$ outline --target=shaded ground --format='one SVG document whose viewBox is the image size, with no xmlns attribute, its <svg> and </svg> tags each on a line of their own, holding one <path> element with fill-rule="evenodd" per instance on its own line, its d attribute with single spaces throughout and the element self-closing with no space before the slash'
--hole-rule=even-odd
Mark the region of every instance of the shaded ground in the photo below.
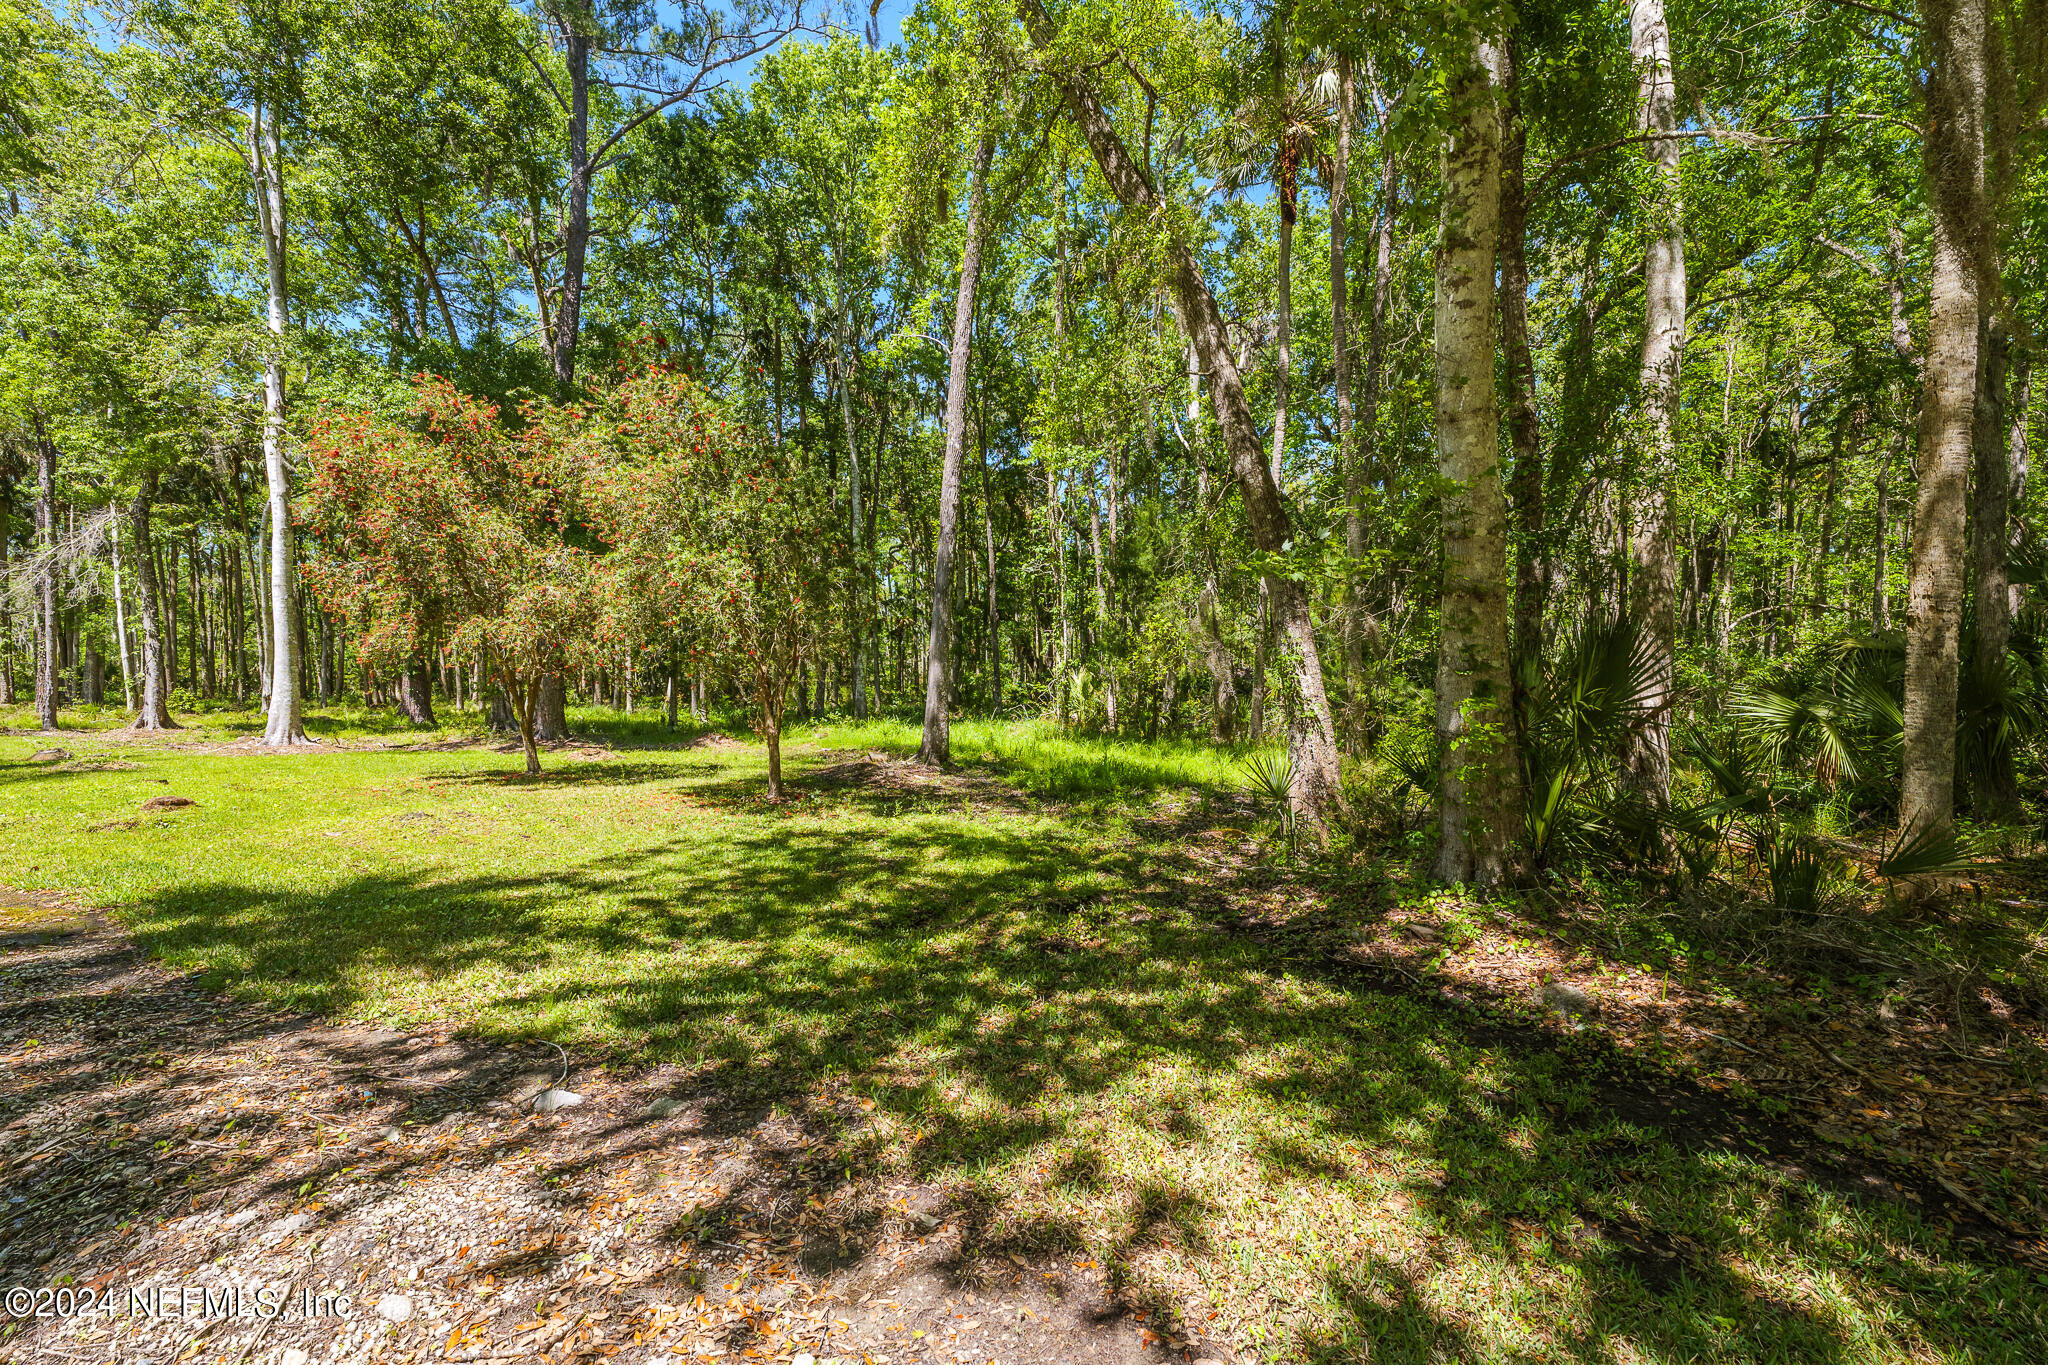
<svg viewBox="0 0 2048 1365">
<path fill-rule="evenodd" d="M 1094 1261 L 959 1260 L 962 1238 L 976 1220 L 926 1188 L 849 1177 L 840 1146 L 867 1121 L 859 1100 L 800 1115 L 731 1107 L 660 1067 L 625 1080 L 542 1047 L 500 1048 L 440 1036 L 332 1026 L 222 1000 L 148 962 L 117 932 L 96 927 L 15 940 L 0 959 L 1 1183 L 11 1216 L 0 1231 L 0 1285 L 48 1282 L 107 1301 L 112 1310 L 0 1320 L 0 1359 L 129 1361 L 722 1359 L 899 1361 L 1132 1362 L 1191 1359 L 1190 1343 L 1158 1336 L 1115 1304 Z M 197 1300 L 153 1320 L 139 1304 L 240 1288 L 242 1313 L 210 1311 Z M 579 1106 L 535 1115 L 530 1097 L 565 1078 Z"/>
<path fill-rule="evenodd" d="M 157 953 L 205 976 L 75 982 L 116 968 L 22 956 L 48 979 L 0 1027 L 23 1107 L 6 1112 L 0 1184 L 29 1191 L 3 1239 L 0 1284 L 121 1275 L 295 1274 L 414 1299 L 384 1356 L 531 1358 L 537 1349 L 881 1359 L 1085 1360 L 1089 1349 L 1297 1361 L 2041 1360 L 2048 1336 L 2027 1239 L 1883 1161 L 1851 1161 L 1749 1098 L 1627 1057 L 1600 1040 L 1623 1009 L 1551 1010 L 1538 982 L 1458 980 L 1460 967 L 1495 974 L 1488 935 L 1520 933 L 1512 916 L 1349 868 L 1323 885 L 1258 863 L 1246 805 L 1189 788 L 1065 807 L 936 775 L 821 733 L 791 755 L 797 802 L 765 803 L 758 747 L 726 742 L 557 765 L 530 781 L 489 750 L 330 750 L 319 767 L 121 747 L 148 772 L 0 763 L 0 817 L 25 885 L 88 887 Z M 199 994 L 200 982 L 337 1019 L 411 1019 L 416 1034 L 325 1028 Z M 586 1105 L 543 1120 L 514 1105 L 562 1064 L 532 1039 L 561 1041 Z M 106 1342 L 61 1341 L 42 1323 L 33 1340 L 52 1359 L 106 1359 Z M 113 827 L 168 780 L 194 807 Z M 248 1342 L 222 1325 L 191 1357 L 236 1360 Z M 336 1360 L 380 1343 L 359 1330 L 315 1343 Z M 1063 1319 L 1026 1291 L 1064 1276 Z M 790 1331 L 829 1308 L 827 1350 Z M 1582 942 L 1557 962 L 1593 975 L 1600 955 Z M 287 1319 L 258 1344 L 258 1359 L 297 1341 Z M 1086 754 L 1089 765 L 1143 777 L 1144 764 Z M 124 1037 L 90 1030 L 148 1004 Z M 680 1114 L 642 1117 L 657 1094 L 684 1101 Z M 304 1033 L 313 1050 L 273 1048 L 271 1033 Z M 437 1018 L 501 1041 L 448 1038 Z"/>
</svg>

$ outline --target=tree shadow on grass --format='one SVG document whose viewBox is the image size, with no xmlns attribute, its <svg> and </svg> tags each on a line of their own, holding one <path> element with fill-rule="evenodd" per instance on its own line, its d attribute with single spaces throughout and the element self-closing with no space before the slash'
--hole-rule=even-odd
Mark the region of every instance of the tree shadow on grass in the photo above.
<svg viewBox="0 0 2048 1365">
<path fill-rule="evenodd" d="M 527 787 L 535 789 L 633 785 L 672 779 L 690 772 L 688 764 L 626 761 L 615 758 L 557 759 L 545 765 L 539 773 L 530 774 L 518 767 L 455 770 L 424 775 L 422 781 L 452 787 L 510 788 Z"/>
<path fill-rule="evenodd" d="M 1950 1238 L 1907 1206 L 1851 1196 L 1734 1147 L 1690 1144 L 1639 1112 L 1622 1116 L 1579 1056 L 1523 1043 L 1474 1015 L 1299 969 L 1289 955 L 1186 913 L 1191 896 L 1131 847 L 1109 851 L 1051 822 L 918 818 L 880 828 L 791 819 L 701 842 L 674 838 L 529 876 L 360 874 L 320 891 L 266 891 L 226 881 L 166 889 L 128 908 L 145 944 L 226 984 L 336 1014 L 375 1012 L 423 981 L 422 1003 L 463 998 L 485 1033 L 608 1048 L 624 1063 L 671 1063 L 699 1076 L 708 1110 L 740 1121 L 772 1103 L 836 1129 L 849 1157 L 952 1191 L 972 1210 L 960 1267 L 1016 1249 L 1086 1246 L 1103 1256 L 1134 1299 L 1168 1300 L 1177 1290 L 1161 1259 L 1218 1277 L 1239 1330 L 1302 1359 L 1555 1357 L 1606 1362 L 1626 1345 L 1644 1359 L 1865 1360 L 1921 1342 L 1939 1355 L 2023 1361 L 2048 1348 L 2039 1292 L 2019 1267 Z M 880 1126 L 849 1132 L 819 1097 L 847 1085 L 872 1099 Z"/>
</svg>

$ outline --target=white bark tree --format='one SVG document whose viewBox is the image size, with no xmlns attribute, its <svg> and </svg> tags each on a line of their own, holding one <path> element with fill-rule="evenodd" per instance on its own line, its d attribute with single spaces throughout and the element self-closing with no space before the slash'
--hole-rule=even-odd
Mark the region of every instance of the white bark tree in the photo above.
<svg viewBox="0 0 2048 1365">
<path fill-rule="evenodd" d="M 1671 43 L 1663 0 L 1630 0 L 1630 53 L 1638 78 L 1638 126 L 1651 167 L 1646 217 L 1650 227 L 1644 262 L 1646 313 L 1639 374 L 1645 445 L 1642 482 L 1633 501 L 1636 529 L 1631 541 L 1630 609 L 1651 668 L 1645 723 L 1633 731 L 1626 764 L 1631 785 L 1659 805 L 1669 803 L 1671 691 L 1676 651 L 1676 532 L 1674 494 L 1681 371 L 1686 323 L 1687 290 L 1682 208 L 1681 160 L 1684 142 L 1679 126 Z"/>
<path fill-rule="evenodd" d="M 1439 794 L 1441 841 L 1434 872 L 1446 882 L 1493 886 L 1509 877 L 1520 832 L 1519 766 L 1512 707 L 1507 616 L 1506 504 L 1501 481 L 1495 384 L 1495 267 L 1501 168 L 1497 72 L 1502 54 L 1495 40 L 1481 38 L 1448 85 L 1452 124 L 1442 155 L 1443 205 L 1436 264 L 1435 328 L 1436 402 L 1443 561 L 1436 723 L 1441 747 Z"/>
<path fill-rule="evenodd" d="M 950 762 L 949 733 L 950 677 L 952 637 L 952 567 L 957 541 L 967 421 L 967 401 L 975 298 L 980 270 L 987 191 L 986 182 L 994 148 L 993 135 L 982 134 L 972 167 L 965 241 L 952 330 L 939 513 L 939 530 L 934 554 L 924 720 L 918 761 L 940 766 Z"/>
<path fill-rule="evenodd" d="M 1900 821 L 1904 831 L 1940 833 L 1952 825 L 1956 754 L 1955 733 L 1965 569 L 1966 486 L 1972 455 L 1980 301 L 1980 260 L 1987 250 L 1984 155 L 1986 0 L 1926 0 L 1922 7 L 1933 60 L 1926 88 L 1927 118 L 1924 152 L 1933 222 L 1930 316 L 1922 372 L 1918 473 L 1905 625 L 1904 736 Z"/>
</svg>

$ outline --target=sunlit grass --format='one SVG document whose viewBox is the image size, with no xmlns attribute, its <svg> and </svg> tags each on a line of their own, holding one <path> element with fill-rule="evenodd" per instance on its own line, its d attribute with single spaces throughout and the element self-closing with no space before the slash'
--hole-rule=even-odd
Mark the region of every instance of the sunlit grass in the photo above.
<svg viewBox="0 0 2048 1365">
<path fill-rule="evenodd" d="M 956 763 L 993 766 L 1018 787 L 1049 796 L 1111 798 L 1177 787 L 1210 790 L 1238 789 L 1243 783 L 1238 751 L 1190 741 L 1134 741 L 1069 732 L 1044 719 L 992 721 L 966 718 L 950 724 L 950 747 Z M 920 745 L 920 724 L 893 718 L 855 722 L 840 720 L 814 728 L 822 743 L 843 748 L 876 748 L 900 757 L 914 755 Z"/>
<path fill-rule="evenodd" d="M 769 806 L 758 745 L 691 747 L 650 711 L 622 718 L 599 709 L 571 717 L 609 756 L 550 753 L 537 780 L 492 744 L 407 752 L 421 735 L 361 711 L 314 715 L 308 727 L 347 743 L 286 756 L 173 747 L 247 736 L 251 716 L 221 716 L 172 742 L 66 737 L 71 763 L 26 764 L 38 735 L 0 735 L 0 885 L 68 890 L 114 911 L 154 953 L 237 994 L 350 1019 L 456 1019 L 481 1036 L 553 1038 L 580 1057 L 692 1068 L 727 1095 L 799 1108 L 848 1089 L 875 1104 L 848 1162 L 981 1198 L 986 1253 L 1074 1248 L 1098 1257 L 1138 1297 L 1196 1315 L 1273 1361 L 2030 1361 L 2048 1357 L 2042 1288 L 2020 1269 L 1975 1259 L 1905 1207 L 1852 1202 L 1732 1153 L 1694 1152 L 1591 1115 L 1586 1081 L 1568 1056 L 1502 1051 L 1454 1017 L 1402 998 L 1344 990 L 1219 925 L 1105 809 L 1125 797 L 1241 785 L 1236 755 L 1193 745 L 1105 743 L 1029 723 L 956 723 L 955 756 L 1057 800 L 1043 808 L 954 797 L 919 802 L 805 781 L 852 750 L 914 751 L 916 727 L 900 720 L 791 726 L 788 760 L 796 801 Z M 161 793 L 191 797 L 194 807 L 145 815 L 141 803 Z M 1670 1265 L 1630 1248 L 1629 1236 L 1679 1249 Z M 446 714 L 451 738 L 477 718 Z"/>
</svg>

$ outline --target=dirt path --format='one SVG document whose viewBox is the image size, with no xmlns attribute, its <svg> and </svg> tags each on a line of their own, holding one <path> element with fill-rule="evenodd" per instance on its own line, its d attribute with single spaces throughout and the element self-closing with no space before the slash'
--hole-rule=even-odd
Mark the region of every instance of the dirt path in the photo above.
<svg viewBox="0 0 2048 1365">
<path fill-rule="evenodd" d="M 0 1361 L 307 1363 L 315 1361 L 723 1360 L 1034 1365 L 1232 1360 L 1220 1347 L 1160 1337 L 1108 1299 L 1097 1265 L 960 1257 L 971 1218 L 924 1188 L 852 1183 L 835 1159 L 836 1143 L 864 1122 L 857 1102 L 801 1119 L 733 1110 L 657 1069 L 625 1080 L 540 1047 L 512 1051 L 442 1036 L 334 1027 L 221 999 L 154 965 L 108 925 L 55 913 L 0 946 L 0 1308 Z M 536 1115 L 532 1096 L 559 1082 L 582 1103 Z M 44 1286 L 54 1293 L 6 1301 L 7 1289 Z"/>
</svg>

